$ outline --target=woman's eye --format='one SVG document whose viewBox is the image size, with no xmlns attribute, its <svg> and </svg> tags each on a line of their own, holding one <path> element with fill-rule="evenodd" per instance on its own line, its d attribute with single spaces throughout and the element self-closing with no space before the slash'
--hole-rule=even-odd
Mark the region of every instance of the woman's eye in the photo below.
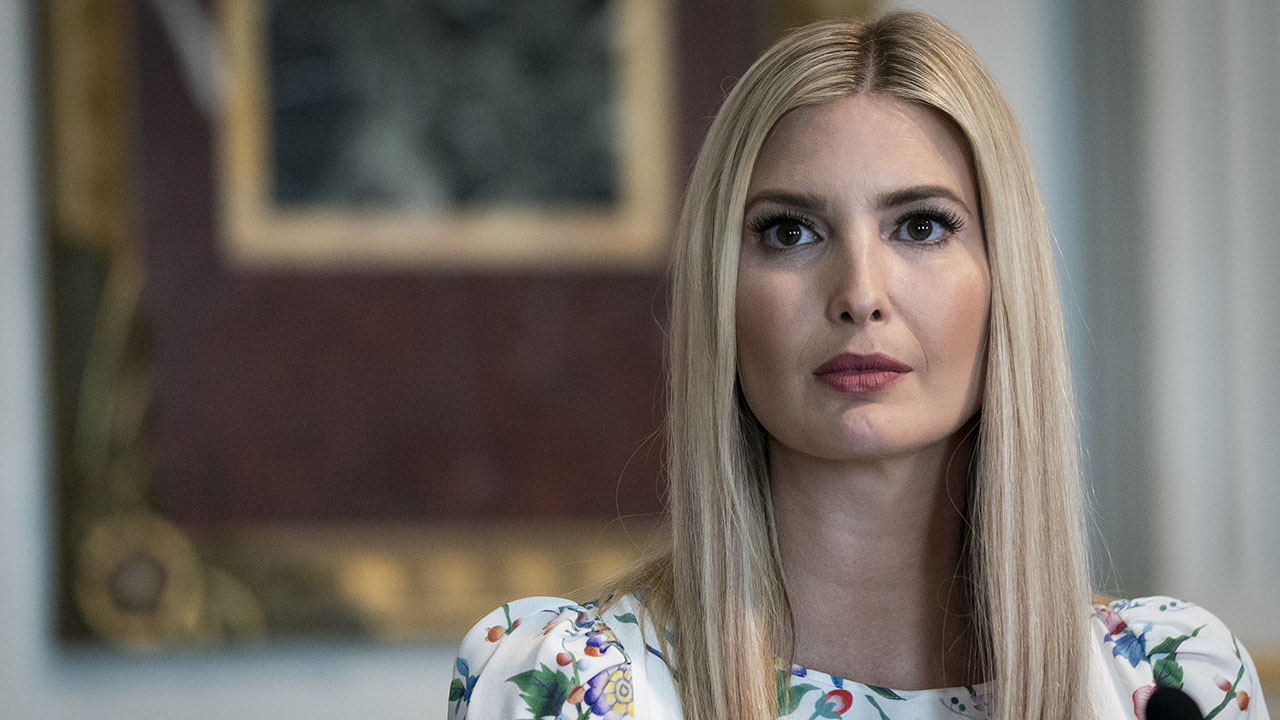
<svg viewBox="0 0 1280 720">
<path fill-rule="evenodd" d="M 791 247 L 813 242 L 817 239 L 815 233 L 802 222 L 795 220 L 782 220 L 772 224 L 763 230 L 761 234 L 765 243 L 774 247 Z"/>
<path fill-rule="evenodd" d="M 955 228 L 939 219 L 926 215 L 915 215 L 907 218 L 900 226 L 897 235 L 899 240 L 914 243 L 931 243 L 940 241 Z"/>
</svg>

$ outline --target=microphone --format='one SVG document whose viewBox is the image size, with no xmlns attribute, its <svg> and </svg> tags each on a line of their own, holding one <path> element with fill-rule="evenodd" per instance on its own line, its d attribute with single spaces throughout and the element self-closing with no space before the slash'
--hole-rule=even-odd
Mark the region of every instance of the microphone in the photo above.
<svg viewBox="0 0 1280 720">
<path fill-rule="evenodd" d="M 1147 702 L 1145 714 L 1146 720 L 1203 720 L 1203 715 L 1193 699 L 1179 689 L 1170 687 L 1158 687 L 1151 695 Z"/>
</svg>

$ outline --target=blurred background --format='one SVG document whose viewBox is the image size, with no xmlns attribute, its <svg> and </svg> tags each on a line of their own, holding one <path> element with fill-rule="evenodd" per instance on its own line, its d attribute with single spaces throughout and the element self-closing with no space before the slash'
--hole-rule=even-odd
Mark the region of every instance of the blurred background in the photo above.
<svg viewBox="0 0 1280 720">
<path fill-rule="evenodd" d="M 443 718 L 456 642 L 469 623 L 507 598 L 574 593 L 634 556 L 661 512 L 659 421 L 665 251 L 684 177 L 723 95 L 754 57 L 785 29 L 817 18 L 875 14 L 898 4 L 871 0 L 311 0 L 0 0 L 0 406 L 9 418 L 0 446 L 0 710 L 3 718 Z M 1212 608 L 1250 649 L 1274 697 L 1280 680 L 1280 426 L 1280 248 L 1269 212 L 1280 192 L 1280 6 L 1270 0 L 989 0 L 913 2 L 963 33 L 990 66 L 1023 124 L 1057 241 L 1089 484 L 1095 587 L 1112 597 L 1169 594 Z"/>
</svg>

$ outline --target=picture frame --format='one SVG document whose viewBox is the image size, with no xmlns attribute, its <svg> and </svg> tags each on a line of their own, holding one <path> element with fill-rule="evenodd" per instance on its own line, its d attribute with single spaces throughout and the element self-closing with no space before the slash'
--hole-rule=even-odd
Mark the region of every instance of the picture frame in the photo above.
<svg viewBox="0 0 1280 720">
<path fill-rule="evenodd" d="M 614 196 L 609 202 L 492 199 L 433 207 L 353 207 L 316 202 L 284 205 L 276 200 L 277 180 L 270 162 L 281 138 L 274 129 L 267 0 L 223 0 L 219 7 L 225 66 L 225 101 L 217 123 L 217 162 L 220 175 L 219 214 L 224 254 L 230 263 L 249 268 L 395 267 L 450 271 L 566 268 L 651 270 L 664 262 L 673 191 L 673 73 L 671 11 L 667 0 L 612 0 L 600 4 L 611 25 L 606 42 L 612 53 L 611 116 L 613 124 Z M 449 104 L 456 97 L 426 97 L 425 105 Z"/>
</svg>

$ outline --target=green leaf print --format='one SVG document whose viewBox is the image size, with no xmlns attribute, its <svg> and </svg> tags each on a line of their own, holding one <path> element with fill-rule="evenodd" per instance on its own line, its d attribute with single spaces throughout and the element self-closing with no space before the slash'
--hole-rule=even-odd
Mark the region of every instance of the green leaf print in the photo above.
<svg viewBox="0 0 1280 720">
<path fill-rule="evenodd" d="M 1183 669 L 1177 661 L 1177 653 L 1181 645 L 1188 640 L 1196 636 L 1206 626 L 1202 625 L 1194 630 L 1190 635 L 1183 635 L 1167 638 L 1150 650 L 1147 654 L 1148 661 L 1152 663 L 1154 683 L 1158 687 L 1165 687 L 1177 689 L 1182 689 L 1184 673 Z"/>
<path fill-rule="evenodd" d="M 870 695 L 866 695 L 865 697 L 870 704 L 874 707 L 879 714 L 881 720 L 891 720 L 886 714 L 880 707 L 876 701 L 874 696 Z"/>
<path fill-rule="evenodd" d="M 465 693 L 465 684 L 461 679 L 454 677 L 450 685 L 449 696 L 449 702 L 456 701 L 462 699 Z"/>
<path fill-rule="evenodd" d="M 1205 720 L 1211 720 L 1217 716 L 1231 701 L 1237 697 L 1237 688 L 1245 672 L 1245 668 L 1242 662 L 1237 674 L 1235 680 L 1225 694 L 1222 702 L 1205 715 Z M 1234 635 L 1233 642 L 1235 642 Z"/>
<path fill-rule="evenodd" d="M 1182 689 L 1183 669 L 1176 661 L 1176 655 L 1170 654 L 1160 659 L 1153 664 L 1154 683 L 1158 687 Z"/>
<path fill-rule="evenodd" d="M 872 685 L 867 685 L 867 687 L 878 695 L 884 698 L 894 700 L 903 700 L 905 699 L 890 689 Z"/>
<path fill-rule="evenodd" d="M 614 618 L 618 621 L 624 623 L 639 624 L 635 614 L 630 612 L 619 615 L 615 615 Z"/>
<path fill-rule="evenodd" d="M 790 688 L 790 692 L 787 696 L 786 707 L 786 713 L 780 713 L 779 717 L 784 717 L 796 711 L 806 694 L 813 690 L 818 689 L 816 686 L 806 683 L 793 686 Z M 781 701 L 778 707 L 782 708 Z"/>
<path fill-rule="evenodd" d="M 841 713 L 837 711 L 837 704 L 820 695 L 815 702 L 815 706 L 814 713 L 810 716 L 809 720 L 816 720 L 819 718 L 827 718 L 833 720 L 838 720 Z"/>
<path fill-rule="evenodd" d="M 514 682 L 523 692 L 521 696 L 525 702 L 533 718 L 542 718 L 549 715 L 554 716 L 558 714 L 566 701 L 571 688 L 570 678 L 543 664 L 540 669 L 523 672 L 508 679 L 509 682 Z"/>
<path fill-rule="evenodd" d="M 1184 635 L 1167 638 L 1155 647 L 1149 651 L 1147 655 L 1149 659 L 1157 655 L 1176 653 L 1181 644 L 1187 640 L 1198 635 L 1198 634 L 1204 627 L 1203 625 L 1194 630 L 1190 635 Z"/>
<path fill-rule="evenodd" d="M 776 672 L 775 681 L 777 693 L 778 717 L 785 717 L 795 712 L 807 693 L 818 687 L 807 683 L 789 686 L 791 674 L 788 670 L 779 668 Z"/>
</svg>

